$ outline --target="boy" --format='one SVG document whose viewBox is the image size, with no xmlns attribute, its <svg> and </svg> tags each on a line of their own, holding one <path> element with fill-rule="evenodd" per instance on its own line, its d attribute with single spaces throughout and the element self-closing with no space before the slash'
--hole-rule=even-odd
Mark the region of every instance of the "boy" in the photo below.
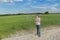
<svg viewBox="0 0 60 40">
<path fill-rule="evenodd" d="M 36 24 L 37 32 L 38 37 L 40 37 L 40 19 L 39 15 L 36 15 L 36 21 L 35 19 Z"/>
</svg>

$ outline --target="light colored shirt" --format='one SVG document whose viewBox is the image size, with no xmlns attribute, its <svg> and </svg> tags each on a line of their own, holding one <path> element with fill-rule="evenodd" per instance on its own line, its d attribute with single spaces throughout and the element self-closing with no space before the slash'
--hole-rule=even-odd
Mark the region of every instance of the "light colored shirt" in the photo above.
<svg viewBox="0 0 60 40">
<path fill-rule="evenodd" d="M 36 17 L 36 18 L 35 22 L 36 20 L 36 25 L 40 25 L 40 18 L 38 17 Z"/>
</svg>

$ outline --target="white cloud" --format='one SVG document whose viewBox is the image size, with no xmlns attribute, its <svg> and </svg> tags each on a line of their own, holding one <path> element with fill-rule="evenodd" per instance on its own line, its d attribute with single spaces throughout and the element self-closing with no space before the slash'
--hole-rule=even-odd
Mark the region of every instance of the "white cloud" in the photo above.
<svg viewBox="0 0 60 40">
<path fill-rule="evenodd" d="M 41 7 L 35 7 L 38 8 L 45 9 L 47 8 L 43 6 Z"/>
<path fill-rule="evenodd" d="M 8 2 L 8 0 L 2 0 L 2 2 Z"/>
<path fill-rule="evenodd" d="M 60 5 L 60 4 L 56 4 L 58 3 L 51 5 L 55 7 L 59 5 Z"/>
<path fill-rule="evenodd" d="M 2 0 L 0 0 L 1 3 Z"/>
<path fill-rule="evenodd" d="M 22 0 L 13 0 L 16 1 L 24 1 Z"/>
<path fill-rule="evenodd" d="M 12 0 L 0 0 L 0 1 L 3 5 L 5 2 L 5 5 L 13 5 L 14 3 L 14 1 Z"/>
<path fill-rule="evenodd" d="M 60 10 L 60 9 L 59 9 L 56 7 L 60 4 L 54 3 L 56 4 L 52 4 L 51 6 L 47 6 L 49 7 L 48 10 L 50 13 L 60 12 L 58 10 Z"/>
<path fill-rule="evenodd" d="M 10 5 L 14 4 L 14 1 L 18 1 L 16 2 L 20 1 L 24 1 L 22 0 L 0 0 L 0 2 L 5 3 L 7 4 L 5 5 Z"/>
<path fill-rule="evenodd" d="M 58 1 L 56 0 L 46 0 L 49 1 Z"/>
<path fill-rule="evenodd" d="M 38 3 L 35 1 L 33 1 L 33 3 Z"/>
<path fill-rule="evenodd" d="M 0 0 L 2 2 L 13 2 L 13 0 Z"/>
<path fill-rule="evenodd" d="M 52 4 L 50 7 L 51 10 L 57 10 L 59 8 L 55 8 L 60 4 L 55 3 L 57 4 Z"/>
<path fill-rule="evenodd" d="M 55 3 L 55 4 L 48 5 L 46 4 L 38 6 L 32 6 L 34 5 L 30 6 L 33 8 L 37 8 L 41 10 L 40 11 L 46 12 L 44 11 L 54 12 L 58 12 L 59 9 L 57 8 L 60 4 Z"/>
<path fill-rule="evenodd" d="M 30 6 L 33 8 L 45 9 L 48 7 L 42 6 Z"/>
<path fill-rule="evenodd" d="M 31 1 L 33 0 L 29 0 L 27 1 Z"/>
<path fill-rule="evenodd" d="M 24 1 L 22 0 L 0 0 L 0 2 L 9 2 L 20 1 Z"/>
</svg>

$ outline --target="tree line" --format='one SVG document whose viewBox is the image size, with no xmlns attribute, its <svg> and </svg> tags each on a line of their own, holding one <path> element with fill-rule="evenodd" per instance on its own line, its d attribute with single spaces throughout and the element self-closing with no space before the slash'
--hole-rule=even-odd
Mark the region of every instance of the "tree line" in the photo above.
<svg viewBox="0 0 60 40">
<path fill-rule="evenodd" d="M 0 15 L 1 16 L 7 16 L 18 15 L 26 15 L 37 14 L 49 14 L 49 12 L 47 11 L 44 13 L 23 13 L 11 14 L 4 14 Z"/>
</svg>

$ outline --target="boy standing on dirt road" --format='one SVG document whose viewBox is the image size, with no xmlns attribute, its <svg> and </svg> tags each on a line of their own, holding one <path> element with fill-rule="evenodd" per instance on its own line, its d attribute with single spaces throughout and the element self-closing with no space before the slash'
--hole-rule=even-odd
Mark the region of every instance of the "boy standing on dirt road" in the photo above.
<svg viewBox="0 0 60 40">
<path fill-rule="evenodd" d="M 36 23 L 37 32 L 37 36 L 40 37 L 41 36 L 40 33 L 40 18 L 38 14 L 37 13 L 35 21 Z"/>
</svg>

